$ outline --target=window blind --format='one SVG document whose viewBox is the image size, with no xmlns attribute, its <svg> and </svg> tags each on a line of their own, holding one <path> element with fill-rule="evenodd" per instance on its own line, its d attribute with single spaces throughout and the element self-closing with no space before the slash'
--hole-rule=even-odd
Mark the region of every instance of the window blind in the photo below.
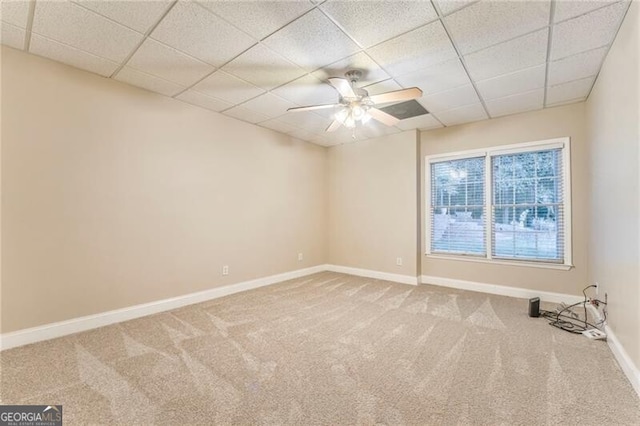
<svg viewBox="0 0 640 426">
<path fill-rule="evenodd" d="M 492 184 L 492 258 L 515 259 L 563 263 L 564 259 L 564 199 L 562 153 L 561 149 L 549 149 L 504 155 L 491 156 Z"/>
<path fill-rule="evenodd" d="M 431 163 L 431 195 L 430 203 L 431 233 L 431 253 L 448 253 L 468 255 L 486 255 L 485 210 L 485 157 L 477 157 Z"/>
</svg>

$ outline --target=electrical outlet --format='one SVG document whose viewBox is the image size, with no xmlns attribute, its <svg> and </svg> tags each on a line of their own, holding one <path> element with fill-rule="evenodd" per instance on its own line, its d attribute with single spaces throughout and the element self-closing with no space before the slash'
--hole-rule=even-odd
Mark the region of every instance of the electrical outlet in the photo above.
<svg viewBox="0 0 640 426">
<path fill-rule="evenodd" d="M 298 253 L 298 261 L 302 261 L 303 259 L 303 253 Z"/>
<path fill-rule="evenodd" d="M 606 339 L 607 335 L 605 333 L 598 329 L 590 329 L 582 332 L 583 335 L 592 340 L 602 340 Z"/>
<path fill-rule="evenodd" d="M 228 265 L 224 265 L 222 268 L 222 275 L 229 275 L 229 267 Z"/>
<path fill-rule="evenodd" d="M 396 265 L 398 266 L 402 266 L 403 262 L 401 257 L 398 257 L 396 260 Z"/>
</svg>

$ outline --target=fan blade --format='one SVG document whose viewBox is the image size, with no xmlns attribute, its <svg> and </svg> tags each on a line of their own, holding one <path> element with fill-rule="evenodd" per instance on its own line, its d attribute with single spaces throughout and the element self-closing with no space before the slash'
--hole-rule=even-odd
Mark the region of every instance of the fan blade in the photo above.
<svg viewBox="0 0 640 426">
<path fill-rule="evenodd" d="M 421 97 L 423 93 L 420 88 L 415 87 L 411 87 L 413 88 L 404 89 L 396 91 L 388 92 L 376 95 L 370 96 L 370 100 L 375 104 L 403 101 L 409 100 L 416 99 Z"/>
<path fill-rule="evenodd" d="M 368 111 L 372 118 L 388 126 L 393 126 L 397 124 L 400 120 L 393 116 L 387 113 L 376 108 L 369 108 Z"/>
<path fill-rule="evenodd" d="M 334 87 L 343 98 L 357 98 L 357 96 L 348 80 L 341 78 L 337 77 L 333 77 L 328 79 L 329 83 Z"/>
<path fill-rule="evenodd" d="M 327 128 L 325 131 L 328 132 L 332 132 L 338 129 L 341 125 L 340 121 L 336 120 L 334 120 Z"/>
<path fill-rule="evenodd" d="M 296 107 L 288 108 L 287 111 L 289 112 L 308 111 L 313 110 L 324 109 L 338 106 L 341 104 L 322 104 L 318 105 L 306 106 L 300 107 Z"/>
</svg>

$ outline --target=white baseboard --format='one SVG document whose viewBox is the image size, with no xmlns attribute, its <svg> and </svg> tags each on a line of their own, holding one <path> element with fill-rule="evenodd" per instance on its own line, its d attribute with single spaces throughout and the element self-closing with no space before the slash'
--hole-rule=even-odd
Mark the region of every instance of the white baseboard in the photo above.
<svg viewBox="0 0 640 426">
<path fill-rule="evenodd" d="M 582 301 L 583 297 L 579 296 L 559 293 L 540 291 L 528 289 L 491 284 L 439 277 L 422 275 L 420 278 L 421 283 L 472 291 L 512 297 L 528 299 L 535 297 L 539 297 L 542 301 L 554 303 L 576 303 Z"/>
<path fill-rule="evenodd" d="M 605 325 L 605 331 L 607 334 L 607 343 L 622 370 L 627 377 L 640 399 L 640 371 L 628 354 L 609 325 Z"/>
<path fill-rule="evenodd" d="M 335 265 L 326 265 L 328 271 L 348 274 L 358 276 L 383 280 L 413 285 L 418 285 L 418 277 L 414 276 L 396 274 L 371 270 L 350 267 Z"/>
<path fill-rule="evenodd" d="M 82 317 L 21 330 L 0 335 L 0 350 L 3 350 L 80 332 L 157 313 L 230 295 L 236 293 L 328 270 L 328 265 L 319 265 L 312 267 L 288 272 L 252 280 L 176 297 Z"/>
<path fill-rule="evenodd" d="M 640 398 L 640 369 L 635 364 L 626 351 L 609 325 L 605 324 L 604 330 L 607 335 L 607 343 L 616 360 L 620 366 L 623 372 Z M 602 317 L 597 309 L 591 305 L 587 305 L 590 311 L 597 322 L 601 321 Z"/>
</svg>

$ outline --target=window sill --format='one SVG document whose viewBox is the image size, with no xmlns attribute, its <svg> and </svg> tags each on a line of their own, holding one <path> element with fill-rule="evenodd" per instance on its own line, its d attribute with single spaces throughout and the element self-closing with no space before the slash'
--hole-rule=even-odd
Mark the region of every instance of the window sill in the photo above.
<svg viewBox="0 0 640 426">
<path fill-rule="evenodd" d="M 457 261 L 472 262 L 490 264 L 513 266 L 526 267 L 561 270 L 567 271 L 572 269 L 575 266 L 568 264 L 545 263 L 541 262 L 519 261 L 513 261 L 498 259 L 491 259 L 468 256 L 460 256 L 436 254 L 430 254 L 428 253 L 424 255 L 428 258 L 453 261 Z"/>
</svg>

